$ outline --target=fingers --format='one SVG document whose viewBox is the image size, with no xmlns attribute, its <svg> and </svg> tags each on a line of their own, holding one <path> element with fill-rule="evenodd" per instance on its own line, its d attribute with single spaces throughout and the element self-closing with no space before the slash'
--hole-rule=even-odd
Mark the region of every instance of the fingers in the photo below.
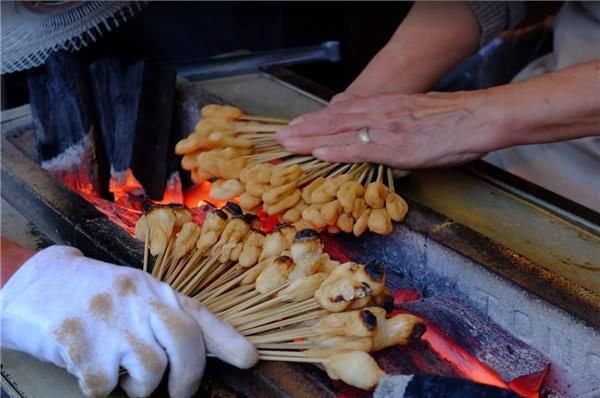
<svg viewBox="0 0 600 398">
<path fill-rule="evenodd" d="M 204 340 L 208 351 L 220 359 L 237 367 L 243 369 L 252 367 L 258 360 L 258 355 L 255 347 L 232 327 L 228 324 L 220 320 L 198 302 L 194 300 L 184 297 L 180 297 L 180 301 L 186 311 L 191 314 L 201 327 L 203 332 Z"/>
<path fill-rule="evenodd" d="M 351 93 L 347 91 L 341 93 L 336 95 L 330 100 L 330 104 L 333 104 L 350 100 L 361 98 L 359 95 Z"/>
<path fill-rule="evenodd" d="M 320 136 L 324 136 L 343 132 L 356 131 L 364 127 L 368 127 L 367 115 L 360 113 L 347 113 L 335 111 L 333 106 L 320 111 L 304 115 L 297 119 L 295 123 L 279 131 L 276 135 L 276 139 L 283 144 L 288 139 L 294 137 Z M 345 102 L 335 106 L 340 108 Z"/>
<path fill-rule="evenodd" d="M 111 367 L 93 368 L 88 368 L 80 374 L 78 376 L 78 383 L 81 390 L 85 396 L 98 397 L 108 396 L 113 391 L 117 384 L 118 380 L 118 368 L 116 365 Z"/>
<path fill-rule="evenodd" d="M 336 134 L 334 138 L 331 135 L 311 136 L 299 138 L 291 138 L 287 139 L 282 143 L 285 149 L 289 151 L 301 154 L 311 154 L 315 148 L 330 146 L 340 146 L 358 143 L 358 131 L 353 131 L 351 132 L 342 133 Z"/>
<path fill-rule="evenodd" d="M 182 311 L 175 310 L 161 303 L 151 302 L 150 304 L 153 310 L 150 316 L 150 322 L 154 335 L 159 343 L 165 350 L 168 357 L 170 367 L 168 384 L 170 396 L 176 398 L 190 397 L 198 388 L 205 366 L 205 351 L 201 328 L 189 315 Z"/>
<path fill-rule="evenodd" d="M 127 345 L 129 346 L 130 350 L 121 361 L 121 366 L 127 370 L 127 374 L 122 377 L 120 384 L 129 397 L 145 397 L 150 395 L 158 386 L 164 374 L 167 364 L 167 357 L 162 348 L 158 345 L 156 341 L 144 341 L 140 338 L 127 331 L 125 335 Z"/>
</svg>

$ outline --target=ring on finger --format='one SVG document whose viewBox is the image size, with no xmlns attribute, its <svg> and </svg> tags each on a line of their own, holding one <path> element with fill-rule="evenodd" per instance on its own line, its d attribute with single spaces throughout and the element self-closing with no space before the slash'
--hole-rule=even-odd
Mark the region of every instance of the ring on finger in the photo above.
<svg viewBox="0 0 600 398">
<path fill-rule="evenodd" d="M 369 129 L 366 127 L 362 128 L 358 131 L 358 136 L 360 143 L 365 144 L 370 143 L 371 141 L 369 134 Z"/>
</svg>

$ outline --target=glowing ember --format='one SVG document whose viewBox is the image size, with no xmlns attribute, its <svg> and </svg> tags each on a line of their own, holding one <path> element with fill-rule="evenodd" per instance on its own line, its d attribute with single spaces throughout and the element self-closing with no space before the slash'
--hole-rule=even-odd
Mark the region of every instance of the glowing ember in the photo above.
<svg viewBox="0 0 600 398">
<path fill-rule="evenodd" d="M 227 201 L 216 200 L 210 197 L 210 192 L 212 184 L 207 181 L 200 184 L 195 185 L 188 189 L 184 194 L 184 198 L 182 203 L 189 208 L 201 207 L 208 204 L 212 205 L 219 208 L 225 205 Z M 232 201 L 237 202 L 234 198 Z"/>
<path fill-rule="evenodd" d="M 69 188 L 78 193 L 116 224 L 132 235 L 134 234 L 135 224 L 143 212 L 144 203 L 148 201 L 142 185 L 129 169 L 123 172 L 113 172 L 109 184 L 109 190 L 114 198 L 114 202 L 104 199 L 95 191 L 86 171 L 81 168 L 68 171 L 58 170 L 53 170 L 53 174 Z M 221 207 L 225 205 L 225 201 L 214 200 L 210 195 L 211 184 L 207 182 L 194 186 L 183 192 L 181 180 L 178 173 L 174 173 L 168 180 L 162 200 L 152 202 L 156 204 L 183 204 L 192 209 L 195 215 L 194 221 L 204 221 L 204 211 L 199 209 L 209 206 Z M 268 225 L 273 223 L 272 219 L 268 219 Z M 237 197 L 231 200 L 237 202 Z"/>
</svg>

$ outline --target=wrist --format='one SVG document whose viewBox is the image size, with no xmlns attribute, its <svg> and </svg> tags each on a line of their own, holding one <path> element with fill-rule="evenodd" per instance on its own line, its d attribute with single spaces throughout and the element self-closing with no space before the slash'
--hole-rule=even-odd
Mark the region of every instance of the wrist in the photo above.
<svg viewBox="0 0 600 398">
<path fill-rule="evenodd" d="M 519 122 L 514 107 L 509 101 L 505 101 L 497 91 L 493 89 L 485 89 L 468 92 L 466 95 L 465 102 L 465 107 L 473 114 L 476 121 L 476 127 L 480 134 L 477 145 L 479 150 L 484 153 L 490 152 L 519 144 L 517 139 L 521 130 L 518 126 Z"/>
</svg>

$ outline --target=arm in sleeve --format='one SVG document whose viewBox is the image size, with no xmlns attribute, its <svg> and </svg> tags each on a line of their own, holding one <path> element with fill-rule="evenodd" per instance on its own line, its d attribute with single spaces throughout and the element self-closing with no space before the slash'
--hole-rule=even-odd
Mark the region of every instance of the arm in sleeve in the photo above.
<svg viewBox="0 0 600 398">
<path fill-rule="evenodd" d="M 480 46 L 482 46 L 491 40 L 501 32 L 515 27 L 518 23 L 522 21 L 526 14 L 526 8 L 524 2 L 520 1 L 511 2 L 507 1 L 497 2 L 477 1 L 473 1 L 467 3 L 475 15 L 480 26 L 481 33 L 480 42 Z"/>
</svg>

